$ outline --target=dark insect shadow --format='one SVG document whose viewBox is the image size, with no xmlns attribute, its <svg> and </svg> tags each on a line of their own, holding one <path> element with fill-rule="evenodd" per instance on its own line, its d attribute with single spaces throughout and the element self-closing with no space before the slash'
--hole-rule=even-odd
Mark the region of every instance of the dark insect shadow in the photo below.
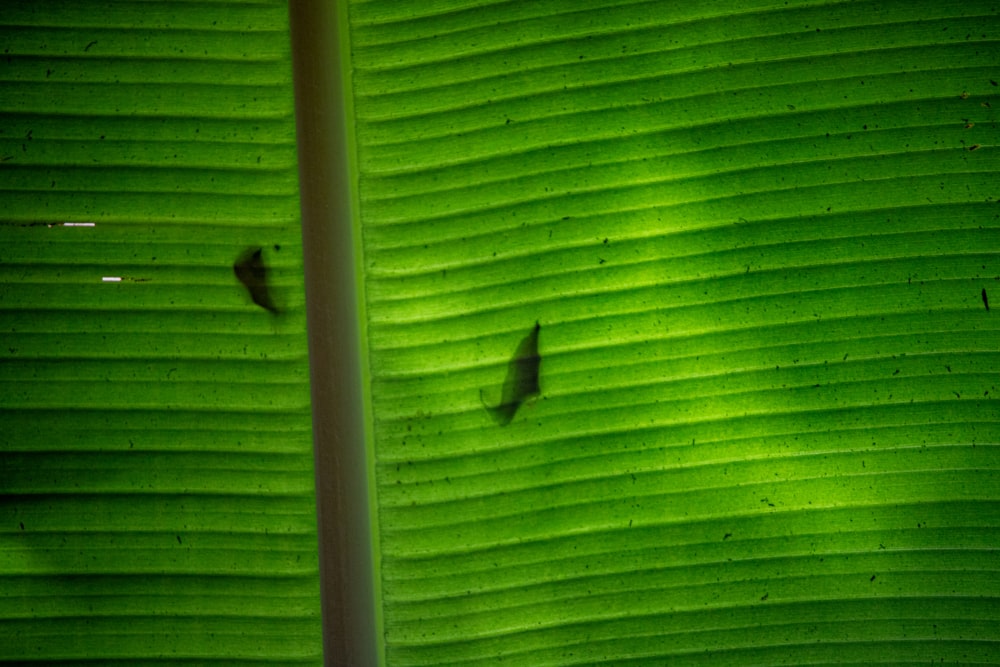
<svg viewBox="0 0 1000 667">
<path fill-rule="evenodd" d="M 537 322 L 527 336 L 521 340 L 508 365 L 507 375 L 502 388 L 501 402 L 495 406 L 488 405 L 483 397 L 483 391 L 480 389 L 480 399 L 487 411 L 498 425 L 505 426 L 511 422 L 522 403 L 531 398 L 536 397 L 541 393 L 539 380 L 541 359 L 538 349 L 538 339 L 541 325 Z"/>
<path fill-rule="evenodd" d="M 267 280 L 267 270 L 262 258 L 262 247 L 246 249 L 237 259 L 233 266 L 234 272 L 239 281 L 246 287 L 254 303 L 275 314 L 280 313 L 269 292 Z"/>
</svg>

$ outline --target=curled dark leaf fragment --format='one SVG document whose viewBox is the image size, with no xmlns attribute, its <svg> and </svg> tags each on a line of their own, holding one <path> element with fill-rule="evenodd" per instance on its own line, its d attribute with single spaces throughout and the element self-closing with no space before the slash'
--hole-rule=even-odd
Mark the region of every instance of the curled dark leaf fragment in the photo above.
<svg viewBox="0 0 1000 667">
<path fill-rule="evenodd" d="M 534 327 L 520 342 L 508 365 L 507 373 L 503 386 L 500 404 L 493 406 L 487 405 L 480 390 L 480 397 L 483 405 L 497 424 L 504 426 L 510 423 L 522 403 L 540 394 L 540 384 L 539 379 L 541 358 L 538 349 L 538 339 L 541 325 L 537 322 Z"/>
<path fill-rule="evenodd" d="M 981 294 L 982 300 L 984 304 L 986 310 L 989 311 L 989 305 L 987 293 L 985 289 L 986 288 L 983 288 Z"/>
<path fill-rule="evenodd" d="M 233 266 L 234 272 L 239 281 L 246 287 L 254 303 L 271 312 L 277 314 L 279 311 L 270 295 L 267 282 L 267 271 L 262 258 L 262 247 L 246 249 L 237 259 Z"/>
</svg>

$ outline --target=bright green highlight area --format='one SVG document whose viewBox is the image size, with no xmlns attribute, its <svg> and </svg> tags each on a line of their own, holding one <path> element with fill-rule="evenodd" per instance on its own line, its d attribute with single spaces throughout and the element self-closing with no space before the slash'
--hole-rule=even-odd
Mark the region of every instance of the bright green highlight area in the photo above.
<svg viewBox="0 0 1000 667">
<path fill-rule="evenodd" d="M 373 406 L 377 505 L 387 663 L 391 665 L 553 665 L 995 663 L 1000 652 L 1000 589 L 996 553 L 1000 513 L 997 407 L 998 323 L 986 300 L 1000 301 L 997 125 L 1000 16 L 989 2 L 954 2 L 504 2 L 368 0 L 348 3 Z M 496 424 L 482 405 L 498 403 L 511 355 L 538 320 L 542 397 L 523 404 L 507 426 Z"/>
<path fill-rule="evenodd" d="M 322 664 L 322 651 L 313 452 L 288 9 L 286 3 L 64 2 L 4 3 L 0 12 L 0 459 L 0 662 L 42 664 Z M 248 248 L 260 248 L 277 315 L 256 305 L 232 266 Z"/>
</svg>

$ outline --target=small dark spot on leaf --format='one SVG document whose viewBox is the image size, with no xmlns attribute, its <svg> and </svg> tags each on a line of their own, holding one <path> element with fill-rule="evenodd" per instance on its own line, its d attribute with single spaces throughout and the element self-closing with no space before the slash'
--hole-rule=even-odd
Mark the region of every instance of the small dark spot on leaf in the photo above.
<svg viewBox="0 0 1000 667">
<path fill-rule="evenodd" d="M 768 599 L 769 595 L 770 594 L 766 593 L 760 598 L 761 601 L 765 601 Z"/>
<path fill-rule="evenodd" d="M 724 541 L 729 539 L 732 535 L 732 533 L 725 533 L 723 537 L 723 539 Z"/>
<path fill-rule="evenodd" d="M 19 522 L 19 527 L 21 531 L 25 530 L 25 526 L 24 526 L 23 522 Z"/>
<path fill-rule="evenodd" d="M 984 304 L 986 310 L 989 311 L 989 305 L 987 293 L 984 287 L 981 292 L 981 297 Z"/>
<path fill-rule="evenodd" d="M 85 46 L 84 50 L 85 52 L 89 50 L 89 48 L 90 48 L 98 43 L 96 40 L 90 42 Z"/>
<path fill-rule="evenodd" d="M 181 544 L 182 542 L 181 537 L 178 535 L 176 535 L 176 537 L 178 544 Z"/>
<path fill-rule="evenodd" d="M 870 579 L 870 582 L 872 582 L 876 579 L 876 575 L 872 575 Z"/>
</svg>

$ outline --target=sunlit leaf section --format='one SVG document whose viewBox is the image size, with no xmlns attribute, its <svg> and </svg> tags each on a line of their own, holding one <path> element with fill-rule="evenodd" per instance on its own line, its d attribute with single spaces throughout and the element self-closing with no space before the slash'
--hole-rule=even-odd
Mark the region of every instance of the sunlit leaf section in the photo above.
<svg viewBox="0 0 1000 667">
<path fill-rule="evenodd" d="M 991 2 L 618 2 L 593 0 L 514 2 L 368 0 L 349 5 L 374 418 L 377 497 L 387 658 L 390 665 L 665 665 L 995 663 L 1000 660 L 998 338 L 1000 290 L 999 9 Z M 538 392 L 495 418 L 516 380 L 520 345 L 537 321 Z"/>
</svg>

